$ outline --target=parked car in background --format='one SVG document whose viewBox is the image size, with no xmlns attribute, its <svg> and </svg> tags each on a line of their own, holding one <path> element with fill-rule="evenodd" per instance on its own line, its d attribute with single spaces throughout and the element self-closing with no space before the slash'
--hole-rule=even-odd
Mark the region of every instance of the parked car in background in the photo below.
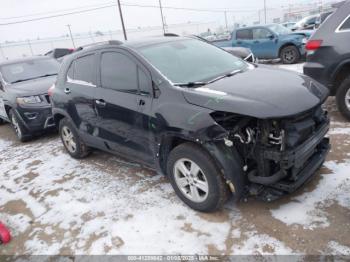
<svg viewBox="0 0 350 262">
<path fill-rule="evenodd" d="M 317 16 L 315 24 L 315 28 L 318 28 L 332 13 L 333 15 L 333 11 L 329 11 L 331 12 L 326 12 L 322 13 Z"/>
<path fill-rule="evenodd" d="M 350 120 L 350 36 L 350 1 L 347 1 L 340 7 L 325 21 L 310 39 L 306 46 L 308 51 L 304 68 L 304 73 L 309 76 L 328 87 L 331 95 L 336 96 L 336 100 L 340 111 L 346 118 Z"/>
<path fill-rule="evenodd" d="M 163 37 L 127 43 L 110 42 L 84 48 L 64 59 L 55 87 L 50 91 L 55 122 L 59 125 L 61 139 L 67 152 L 74 158 L 86 157 L 93 148 L 98 148 L 139 162 L 167 175 L 177 195 L 189 206 L 197 210 L 208 212 L 220 208 L 231 194 L 235 200 L 252 195 L 268 201 L 294 191 L 311 178 L 322 164 L 329 149 L 329 139 L 324 137 L 329 127 L 329 120 L 321 105 L 329 95 L 327 88 L 303 75 L 271 67 L 250 64 L 208 43 L 191 38 L 175 37 Z"/>
<path fill-rule="evenodd" d="M 281 25 L 289 29 L 291 29 L 295 26 L 296 22 L 284 22 L 286 23 L 281 23 Z"/>
<path fill-rule="evenodd" d="M 223 49 L 228 52 L 238 57 L 239 57 L 244 60 L 251 63 L 258 63 L 258 60 L 254 55 L 250 49 L 242 47 L 224 47 Z"/>
<path fill-rule="evenodd" d="M 70 48 L 56 48 L 52 50 L 51 50 L 44 55 L 54 58 L 61 62 L 62 58 L 67 55 L 72 53 L 73 51 L 74 53 L 74 49 Z"/>
<path fill-rule="evenodd" d="M 52 117 L 50 101 L 48 95 L 48 90 L 52 85 L 56 79 L 57 74 L 59 70 L 59 64 L 55 59 L 43 56 L 41 57 L 34 57 L 0 63 L 0 122 L 10 122 L 14 129 L 19 140 L 24 141 L 30 139 L 33 134 L 54 127 L 55 124 Z"/>
<path fill-rule="evenodd" d="M 223 49 L 228 52 L 248 62 L 253 63 L 257 63 L 258 61 L 258 59 L 257 59 L 249 48 L 239 47 L 225 47 L 221 49 Z M 189 36 L 191 37 L 200 40 L 204 41 L 211 44 L 211 41 L 208 41 L 208 40 L 196 35 Z"/>
<path fill-rule="evenodd" d="M 242 47 L 249 48 L 258 59 L 273 59 L 280 58 L 283 63 L 288 64 L 297 63 L 304 54 L 305 56 L 305 45 L 311 33 L 310 31 L 297 32 L 293 32 L 279 24 L 273 24 L 265 26 L 259 26 L 240 28 L 235 30 L 231 33 L 230 40 L 211 41 L 214 45 L 225 48 L 228 47 Z"/>
<path fill-rule="evenodd" d="M 304 18 L 297 22 L 294 27 L 290 28 L 293 30 L 291 31 L 307 30 L 311 30 L 315 29 L 316 23 L 316 22 L 318 15 L 312 15 Z"/>
</svg>

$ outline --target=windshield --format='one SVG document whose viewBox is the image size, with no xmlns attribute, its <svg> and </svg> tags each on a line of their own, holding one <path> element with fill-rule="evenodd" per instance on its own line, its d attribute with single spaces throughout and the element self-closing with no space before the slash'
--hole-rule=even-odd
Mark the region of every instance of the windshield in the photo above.
<svg viewBox="0 0 350 262">
<path fill-rule="evenodd" d="M 283 35 L 291 33 L 291 30 L 281 25 L 277 24 L 273 24 L 266 26 L 272 31 L 279 35 Z"/>
<path fill-rule="evenodd" d="M 17 63 L 3 65 L 0 69 L 2 76 L 7 83 L 14 83 L 42 77 L 57 74 L 59 70 L 59 63 L 53 59 L 50 58 L 46 59 L 42 59 L 30 60 Z"/>
<path fill-rule="evenodd" d="M 140 53 L 155 67 L 165 76 L 174 83 L 204 82 L 235 70 L 246 70 L 249 64 L 223 50 L 205 42 L 191 39 L 184 39 L 186 40 L 173 41 L 139 48 Z"/>
</svg>

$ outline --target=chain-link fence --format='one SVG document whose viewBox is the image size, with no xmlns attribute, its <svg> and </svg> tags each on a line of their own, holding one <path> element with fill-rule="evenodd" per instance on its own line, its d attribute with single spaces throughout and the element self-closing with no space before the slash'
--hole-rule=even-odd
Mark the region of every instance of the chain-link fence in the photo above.
<svg viewBox="0 0 350 262">
<path fill-rule="evenodd" d="M 0 44 L 0 61 L 13 59 L 35 55 L 42 55 L 55 48 L 73 48 L 97 42 L 105 41 L 113 39 L 118 40 L 123 40 L 123 34 L 121 30 L 117 31 L 108 31 L 104 32 L 98 31 L 82 34 L 76 34 L 73 36 L 74 46 L 72 40 L 68 34 L 65 36 L 54 38 L 50 38 L 30 40 L 19 42 L 4 43 Z M 218 24 L 215 22 L 209 22 L 207 23 L 190 23 L 173 25 L 167 26 L 167 32 L 181 35 L 198 34 L 208 31 L 208 29 L 213 30 L 217 28 Z M 127 29 L 128 39 L 142 39 L 143 37 L 158 36 L 162 35 L 163 31 L 162 27 L 146 27 L 148 28 L 143 28 L 128 30 Z"/>
</svg>

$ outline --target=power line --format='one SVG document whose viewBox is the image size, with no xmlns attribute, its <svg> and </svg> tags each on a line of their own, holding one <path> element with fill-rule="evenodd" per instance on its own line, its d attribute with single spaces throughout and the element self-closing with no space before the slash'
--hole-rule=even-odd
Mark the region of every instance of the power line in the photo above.
<svg viewBox="0 0 350 262">
<path fill-rule="evenodd" d="M 83 13 L 109 8 L 117 6 L 115 3 L 111 3 L 104 6 L 100 6 L 83 10 L 76 11 L 72 11 L 64 13 L 47 16 L 45 16 L 17 21 L 12 22 L 0 23 L 0 26 L 11 25 L 16 24 L 36 21 L 65 16 Z M 208 9 L 188 8 L 182 7 L 166 6 L 162 6 L 163 9 L 180 10 L 203 12 L 222 13 L 227 12 L 231 13 L 248 12 L 255 12 L 255 10 L 235 10 L 225 9 L 221 10 L 215 9 Z M 121 3 L 122 6 L 136 7 L 151 8 L 160 8 L 156 5 L 147 5 L 128 3 Z M 37 15 L 61 12 L 59 11 L 50 11 L 52 12 L 39 13 L 22 16 L 18 16 L 18 18 L 37 16 Z M 72 9 L 64 9 L 67 10 L 73 10 L 82 8 L 83 7 L 79 7 Z M 10 16 L 5 18 L 0 18 L 1 19 L 12 19 L 16 17 L 11 18 Z"/>
</svg>

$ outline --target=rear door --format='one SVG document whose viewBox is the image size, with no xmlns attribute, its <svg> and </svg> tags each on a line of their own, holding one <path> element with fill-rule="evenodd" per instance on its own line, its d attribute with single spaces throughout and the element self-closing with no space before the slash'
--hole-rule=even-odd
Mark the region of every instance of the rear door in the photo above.
<svg viewBox="0 0 350 262">
<path fill-rule="evenodd" d="M 256 28 L 254 29 L 253 30 L 253 40 L 251 45 L 251 49 L 254 54 L 258 57 L 267 59 L 271 58 L 275 58 L 277 52 L 277 48 L 276 37 L 271 31 L 265 28 Z"/>
<path fill-rule="evenodd" d="M 99 54 L 100 60 L 99 66 L 100 70 L 99 86 L 96 98 L 96 107 L 99 118 L 98 124 L 99 136 L 104 142 L 107 148 L 117 152 L 130 158 L 135 158 L 139 161 L 149 164 L 153 164 L 153 151 L 150 143 L 148 131 L 148 116 L 150 112 L 152 100 L 151 95 L 151 81 L 149 76 L 144 68 L 134 57 L 124 50 L 118 49 L 111 49 L 103 51 Z M 144 82 L 144 90 L 140 91 L 139 84 L 140 80 Z"/>
<path fill-rule="evenodd" d="M 95 101 L 97 74 L 96 69 L 96 65 L 98 57 L 95 53 L 89 53 L 74 59 L 68 70 L 66 82 L 63 90 L 68 106 L 67 110 L 74 123 L 78 128 L 85 141 L 87 141 L 91 144 L 95 145 L 96 140 L 94 139 L 96 130 L 97 113 L 95 109 Z"/>
<path fill-rule="evenodd" d="M 236 32 L 236 40 L 233 45 L 234 46 L 250 48 L 251 50 L 251 46 L 253 41 L 253 33 L 252 29 L 238 29 Z"/>
</svg>

